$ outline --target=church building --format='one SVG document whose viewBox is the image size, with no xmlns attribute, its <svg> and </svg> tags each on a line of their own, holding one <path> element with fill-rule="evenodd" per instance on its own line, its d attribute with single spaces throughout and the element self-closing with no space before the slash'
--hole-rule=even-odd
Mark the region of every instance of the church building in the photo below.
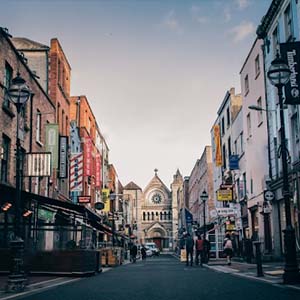
<svg viewBox="0 0 300 300">
<path fill-rule="evenodd" d="M 160 250 L 173 250 L 177 243 L 178 231 L 178 200 L 177 193 L 183 184 L 183 179 L 178 169 L 171 185 L 171 190 L 164 184 L 157 174 L 158 170 L 155 168 L 155 174 L 144 190 L 140 190 L 140 196 L 137 200 L 133 202 L 133 211 L 137 211 L 137 219 L 136 234 L 139 243 L 143 244 L 149 242 L 154 242 Z M 129 190 L 130 185 L 126 185 L 123 191 L 124 194 L 133 192 Z"/>
</svg>

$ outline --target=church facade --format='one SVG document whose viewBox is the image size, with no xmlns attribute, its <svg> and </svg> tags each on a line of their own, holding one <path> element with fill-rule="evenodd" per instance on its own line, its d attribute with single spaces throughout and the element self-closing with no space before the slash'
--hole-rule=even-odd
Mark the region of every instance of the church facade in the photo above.
<svg viewBox="0 0 300 300">
<path fill-rule="evenodd" d="M 143 191 L 141 190 L 140 196 L 135 203 L 132 204 L 135 206 L 132 210 L 137 211 L 137 222 L 136 235 L 140 245 L 149 242 L 154 242 L 160 250 L 169 250 L 177 246 L 178 228 L 178 206 L 177 193 L 178 189 L 182 187 L 183 181 L 179 169 L 175 175 L 170 189 L 164 184 L 157 174 L 158 169 L 155 169 L 155 174 Z M 125 186 L 124 193 L 129 193 Z"/>
</svg>

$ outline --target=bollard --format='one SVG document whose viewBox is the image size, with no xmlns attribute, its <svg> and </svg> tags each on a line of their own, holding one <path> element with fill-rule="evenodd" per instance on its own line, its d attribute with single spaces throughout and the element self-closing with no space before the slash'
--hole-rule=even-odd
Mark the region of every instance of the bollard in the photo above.
<svg viewBox="0 0 300 300">
<path fill-rule="evenodd" d="M 262 266 L 262 260 L 260 248 L 261 242 L 257 241 L 253 242 L 254 246 L 255 244 L 256 256 L 257 272 L 257 277 L 262 277 L 264 276 Z"/>
</svg>

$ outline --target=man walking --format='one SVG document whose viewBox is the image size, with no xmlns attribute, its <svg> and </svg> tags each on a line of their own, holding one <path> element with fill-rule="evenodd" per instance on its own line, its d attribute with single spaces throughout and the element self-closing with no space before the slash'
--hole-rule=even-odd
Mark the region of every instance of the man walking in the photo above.
<svg viewBox="0 0 300 300">
<path fill-rule="evenodd" d="M 202 268 L 202 266 L 204 259 L 204 252 L 203 254 L 204 248 L 204 241 L 199 234 L 197 241 L 196 242 L 196 255 L 195 262 L 196 260 L 196 265 L 199 265 L 199 254 L 200 256 L 200 265 Z"/>
<path fill-rule="evenodd" d="M 192 267 L 193 263 L 193 255 L 194 241 L 190 234 L 188 233 L 187 233 L 185 242 L 186 250 L 186 264 L 188 267 L 189 263 L 189 256 L 190 258 L 190 264 Z"/>
</svg>

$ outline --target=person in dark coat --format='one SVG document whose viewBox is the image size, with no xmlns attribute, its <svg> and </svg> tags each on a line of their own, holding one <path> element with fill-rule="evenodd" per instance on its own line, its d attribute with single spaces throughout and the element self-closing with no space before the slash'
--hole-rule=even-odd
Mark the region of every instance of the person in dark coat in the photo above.
<svg viewBox="0 0 300 300">
<path fill-rule="evenodd" d="M 187 233 L 185 241 L 186 253 L 186 264 L 188 267 L 189 263 L 189 256 L 190 258 L 190 264 L 192 267 L 193 263 L 193 255 L 194 241 L 190 234 L 188 233 Z"/>
<path fill-rule="evenodd" d="M 142 260 L 146 260 L 146 249 L 144 245 L 143 244 L 141 250 Z"/>
<path fill-rule="evenodd" d="M 138 252 L 137 246 L 134 242 L 130 250 L 131 261 L 134 263 L 136 262 L 137 250 Z"/>
</svg>

